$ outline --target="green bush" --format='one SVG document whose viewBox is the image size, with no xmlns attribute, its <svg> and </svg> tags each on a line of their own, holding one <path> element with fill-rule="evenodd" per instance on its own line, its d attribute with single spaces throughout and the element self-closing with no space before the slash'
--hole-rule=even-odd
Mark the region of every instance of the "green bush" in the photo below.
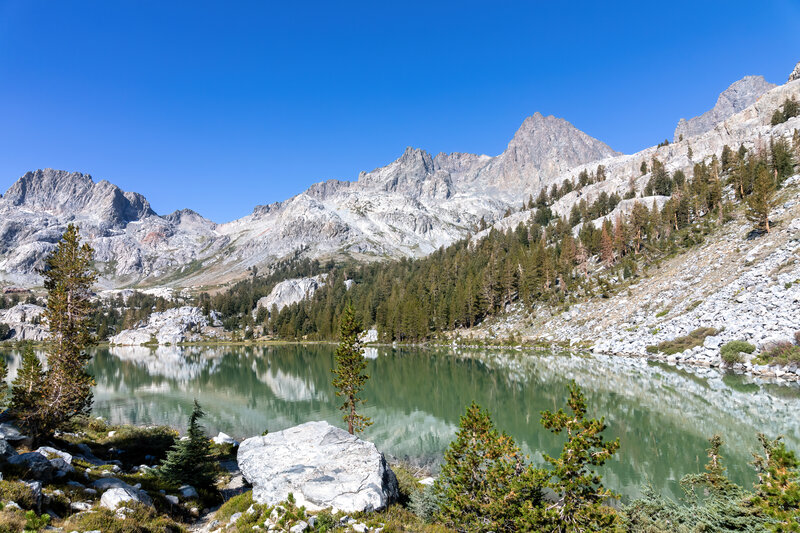
<svg viewBox="0 0 800 533">
<path fill-rule="evenodd" d="M 20 481 L 9 481 L 5 480 L 0 482 L 0 500 L 7 502 L 12 501 L 16 502 L 22 509 L 32 509 L 36 504 L 36 499 L 33 490 L 24 483 Z"/>
<path fill-rule="evenodd" d="M 727 343 L 721 347 L 720 352 L 722 360 L 728 364 L 741 363 L 743 359 L 741 354 L 743 353 L 752 354 L 755 350 L 755 346 L 747 342 L 738 340 L 734 340 Z"/>
<path fill-rule="evenodd" d="M 438 498 L 436 493 L 432 485 L 428 485 L 422 490 L 411 493 L 410 501 L 410 508 L 412 512 L 426 522 L 429 523 L 433 521 L 435 514 L 441 503 Z"/>
<path fill-rule="evenodd" d="M 702 345 L 706 337 L 717 334 L 718 330 L 711 328 L 698 328 L 688 335 L 676 338 L 670 341 L 665 341 L 654 346 L 647 346 L 646 349 L 649 353 L 661 352 L 667 355 L 671 355 Z"/>
<path fill-rule="evenodd" d="M 770 365 L 774 364 L 783 365 L 793 363 L 800 362 L 800 346 L 796 345 L 789 341 L 780 341 L 769 344 L 765 347 L 758 359 L 759 362 Z"/>
</svg>

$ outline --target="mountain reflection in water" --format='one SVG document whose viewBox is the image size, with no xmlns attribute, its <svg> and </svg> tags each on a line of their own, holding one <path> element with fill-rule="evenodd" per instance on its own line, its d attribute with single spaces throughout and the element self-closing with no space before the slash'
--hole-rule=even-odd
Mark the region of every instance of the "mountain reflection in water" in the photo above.
<svg viewBox="0 0 800 533">
<path fill-rule="evenodd" d="M 389 455 L 429 463 L 438 461 L 452 438 L 466 406 L 473 400 L 490 411 L 497 427 L 511 434 L 536 463 L 543 463 L 541 452 L 557 454 L 564 439 L 540 427 L 540 411 L 565 407 L 567 382 L 574 379 L 584 391 L 591 415 L 606 417 L 608 438 L 621 437 L 621 450 L 603 471 L 607 485 L 627 497 L 639 495 L 642 484 L 651 483 L 656 489 L 676 497 L 681 494 L 676 482 L 685 474 L 703 470 L 708 436 L 720 432 L 726 443 L 723 453 L 732 479 L 749 487 L 756 478 L 748 463 L 757 447 L 756 433 L 783 434 L 792 450 L 800 448 L 800 422 L 795 415 L 800 405 L 800 390 L 795 386 L 777 386 L 709 369 L 683 369 L 636 359 L 545 354 L 496 350 L 474 351 L 443 349 L 371 348 L 364 411 L 375 423 L 362 435 Z M 89 370 L 96 378 L 94 412 L 113 423 L 166 424 L 184 429 L 195 397 L 209 415 L 203 420 L 209 435 L 222 431 L 239 438 L 276 431 L 310 420 L 325 420 L 343 427 L 338 400 L 331 385 L 334 345 L 287 345 L 260 347 L 124 347 L 96 348 Z M 7 353 L 12 379 L 18 365 L 19 353 Z"/>
</svg>

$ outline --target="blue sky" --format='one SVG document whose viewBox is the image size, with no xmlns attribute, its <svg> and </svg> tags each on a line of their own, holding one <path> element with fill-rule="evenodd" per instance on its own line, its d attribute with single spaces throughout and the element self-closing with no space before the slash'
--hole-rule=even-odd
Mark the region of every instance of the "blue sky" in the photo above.
<svg viewBox="0 0 800 533">
<path fill-rule="evenodd" d="M 27 170 L 49 167 L 84 172 L 145 195 L 159 214 L 188 206 L 221 223 L 248 214 L 254 206 L 284 199 L 325 178 L 356 179 L 358 172 L 384 165 L 399 156 L 408 144 L 431 151 L 500 154 L 524 118 L 536 111 L 561 117 L 620 151 L 631 153 L 671 136 L 678 118 L 704 113 L 729 84 L 747 74 L 761 74 L 774 83 L 783 83 L 800 56 L 800 1 L 733 2 L 450 2 L 194 2 L 0 0 L 0 190 L 4 190 Z"/>
</svg>

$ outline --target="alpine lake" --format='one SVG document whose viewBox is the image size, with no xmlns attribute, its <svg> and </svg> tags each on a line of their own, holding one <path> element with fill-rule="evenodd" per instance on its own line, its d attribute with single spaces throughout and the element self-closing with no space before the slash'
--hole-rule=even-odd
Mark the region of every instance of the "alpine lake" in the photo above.
<svg viewBox="0 0 800 533">
<path fill-rule="evenodd" d="M 755 480 L 751 453 L 758 451 L 757 432 L 773 437 L 783 434 L 790 449 L 800 450 L 800 388 L 711 369 L 673 366 L 639 359 L 499 349 L 372 347 L 366 349 L 368 380 L 363 395 L 367 402 L 361 409 L 374 423 L 362 434 L 388 456 L 436 470 L 467 406 L 473 401 L 488 409 L 497 428 L 510 434 L 534 463 L 545 464 L 541 453 L 558 454 L 565 439 L 541 427 L 540 411 L 566 408 L 568 383 L 574 379 L 584 392 L 590 416 L 605 416 L 607 438 L 620 438 L 620 451 L 601 469 L 605 485 L 621 494 L 624 501 L 639 496 L 645 484 L 676 499 L 683 493 L 678 482 L 685 474 L 702 472 L 706 461 L 707 438 L 718 432 L 724 439 L 723 456 L 730 478 L 748 488 Z M 278 431 L 307 421 L 324 420 L 344 428 L 338 399 L 331 384 L 334 344 L 234 346 L 96 347 L 88 371 L 95 377 L 94 414 L 110 422 L 143 425 L 164 424 L 184 430 L 195 398 L 208 414 L 202 421 L 210 437 L 222 431 L 238 439 Z M 10 380 L 16 374 L 20 353 L 6 349 Z"/>
</svg>

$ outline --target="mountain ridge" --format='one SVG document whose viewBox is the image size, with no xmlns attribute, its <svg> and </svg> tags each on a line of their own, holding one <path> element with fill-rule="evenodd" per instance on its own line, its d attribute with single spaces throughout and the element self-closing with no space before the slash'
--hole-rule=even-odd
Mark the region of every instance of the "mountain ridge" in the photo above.
<svg viewBox="0 0 800 533">
<path fill-rule="evenodd" d="M 31 286 L 40 282 L 36 271 L 68 222 L 76 222 L 97 251 L 102 287 L 164 285 L 187 286 L 218 286 L 242 277 L 251 266 L 262 268 L 287 257 L 346 258 L 369 261 L 403 257 L 420 257 L 474 233 L 482 219 L 492 224 L 518 208 L 528 197 L 600 164 L 609 167 L 611 178 L 594 189 L 619 190 L 634 182 L 648 179 L 637 171 L 641 161 L 657 155 L 671 168 L 690 168 L 689 140 L 662 148 L 653 147 L 627 156 L 581 131 L 566 120 L 537 112 L 524 120 L 502 153 L 492 156 L 457 152 L 432 154 L 420 148 L 407 147 L 397 159 L 370 172 L 361 171 L 355 181 L 333 179 L 316 183 L 289 199 L 255 207 L 249 215 L 220 225 L 187 208 L 159 216 L 141 194 L 126 192 L 104 180 L 95 183 L 90 175 L 49 169 L 25 173 L 0 200 L 0 281 Z M 720 140 L 751 142 L 746 131 L 733 125 L 736 134 L 720 129 L 734 114 L 763 128 L 763 112 L 750 106 L 735 114 L 727 106 L 714 117 L 730 113 L 703 135 L 691 137 L 698 156 L 721 148 Z M 579 195 L 572 192 L 558 201 L 553 210 L 563 215 Z M 584 194 L 598 193 L 591 188 Z"/>
</svg>

